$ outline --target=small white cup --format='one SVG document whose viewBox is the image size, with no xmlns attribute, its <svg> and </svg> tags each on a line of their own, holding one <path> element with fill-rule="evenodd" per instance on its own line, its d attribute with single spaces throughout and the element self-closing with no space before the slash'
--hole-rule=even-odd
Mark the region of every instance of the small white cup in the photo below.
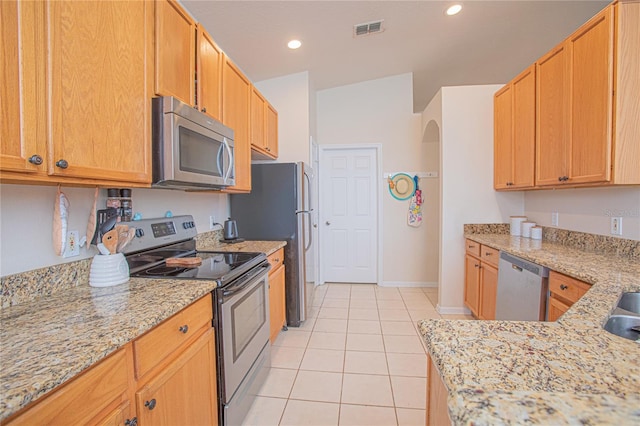
<svg viewBox="0 0 640 426">
<path fill-rule="evenodd" d="M 531 229 L 537 224 L 534 222 L 530 222 L 526 221 L 521 223 L 521 236 L 526 238 L 530 238 L 531 236 Z"/>
<path fill-rule="evenodd" d="M 106 287 L 113 286 L 125 283 L 129 281 L 129 269 L 127 261 L 122 253 L 118 253 L 110 255 L 105 255 L 99 254 L 94 257 L 90 268 L 89 283 L 91 287 Z"/>
<path fill-rule="evenodd" d="M 535 226 L 531 228 L 531 238 L 535 240 L 542 240 L 542 227 L 536 226 Z"/>
</svg>

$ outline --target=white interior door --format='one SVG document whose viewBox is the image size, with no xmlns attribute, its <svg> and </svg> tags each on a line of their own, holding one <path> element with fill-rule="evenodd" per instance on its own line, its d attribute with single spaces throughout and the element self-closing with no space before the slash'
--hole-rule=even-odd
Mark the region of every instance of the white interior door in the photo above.
<svg viewBox="0 0 640 426">
<path fill-rule="evenodd" d="M 377 156 L 377 148 L 358 148 L 322 147 L 320 154 L 320 209 L 321 266 L 323 281 L 334 282 L 367 283 L 377 283 L 378 271 L 377 259 L 378 243 L 378 231 Z"/>
</svg>

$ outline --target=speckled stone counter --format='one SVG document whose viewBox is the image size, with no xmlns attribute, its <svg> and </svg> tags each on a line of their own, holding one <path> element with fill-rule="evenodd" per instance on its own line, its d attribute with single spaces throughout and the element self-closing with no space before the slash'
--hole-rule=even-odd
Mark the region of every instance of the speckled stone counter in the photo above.
<svg viewBox="0 0 640 426">
<path fill-rule="evenodd" d="M 623 291 L 640 291 L 640 263 L 637 259 L 598 254 L 544 241 L 539 241 L 502 234 L 466 234 L 467 238 L 537 263 L 592 284 L 592 288 L 556 322 L 480 321 L 426 320 L 418 322 L 431 356 L 448 390 L 448 412 L 454 424 L 494 425 L 499 424 L 640 424 L 640 343 L 621 338 L 603 330 L 602 325 Z"/>
<path fill-rule="evenodd" d="M 199 280 L 144 279 L 133 278 L 127 283 L 113 287 L 97 288 L 88 286 L 88 269 L 84 275 L 73 275 L 75 283 L 63 283 L 67 288 L 0 310 L 0 420 L 6 417 L 70 379 L 200 298 L 211 292 L 215 287 L 215 282 Z M 287 243 L 282 241 L 250 242 L 239 244 L 216 245 L 211 242 L 198 248 L 223 251 L 248 251 L 272 253 Z M 25 273 L 25 282 L 29 281 L 31 273 Z M 69 268 L 68 264 L 60 267 L 64 270 Z"/>
</svg>

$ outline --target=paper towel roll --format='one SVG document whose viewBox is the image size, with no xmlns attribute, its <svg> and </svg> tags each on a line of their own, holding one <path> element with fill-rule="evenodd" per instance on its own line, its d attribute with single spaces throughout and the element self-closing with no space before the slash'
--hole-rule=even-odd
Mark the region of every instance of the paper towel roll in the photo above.
<svg viewBox="0 0 640 426">
<path fill-rule="evenodd" d="M 521 236 L 526 238 L 530 238 L 531 236 L 531 229 L 537 224 L 534 222 L 530 222 L 526 221 L 521 223 Z"/>
<path fill-rule="evenodd" d="M 531 228 L 531 238 L 535 240 L 542 240 L 542 227 L 536 226 L 535 226 Z"/>
<path fill-rule="evenodd" d="M 510 227 L 510 234 L 513 236 L 520 236 L 521 234 L 521 224 L 527 220 L 526 216 L 511 216 L 510 219 L 511 220 Z"/>
</svg>

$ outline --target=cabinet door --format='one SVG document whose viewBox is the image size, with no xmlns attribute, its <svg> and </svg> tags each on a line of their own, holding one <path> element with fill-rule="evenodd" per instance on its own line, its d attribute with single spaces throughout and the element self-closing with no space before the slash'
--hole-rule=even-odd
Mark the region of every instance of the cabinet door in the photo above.
<svg viewBox="0 0 640 426">
<path fill-rule="evenodd" d="M 551 322 L 555 321 L 559 318 L 568 310 L 570 306 L 562 302 L 555 297 L 551 297 L 547 300 L 549 301 L 548 312 L 548 316 L 547 321 Z"/>
<path fill-rule="evenodd" d="M 234 130 L 235 174 L 236 185 L 226 189 L 231 192 L 247 192 L 251 190 L 251 166 L 250 131 L 250 106 L 251 86 L 250 81 L 225 55 L 223 69 L 223 111 L 222 115 L 223 123 Z"/>
<path fill-rule="evenodd" d="M 472 256 L 465 255 L 465 276 L 464 299 L 464 304 L 472 311 L 473 315 L 477 317 L 479 314 L 479 302 L 480 280 L 480 261 Z"/>
<path fill-rule="evenodd" d="M 610 181 L 611 173 L 612 115 L 613 107 L 613 31 L 613 6 L 610 6 L 597 15 L 567 40 L 571 59 L 571 86 L 569 106 L 570 110 L 570 166 L 568 183 L 584 183 Z"/>
<path fill-rule="evenodd" d="M 513 116 L 512 123 L 513 138 L 512 153 L 513 157 L 512 164 L 512 188 L 529 188 L 534 186 L 535 150 L 535 111 L 536 107 L 535 88 L 535 66 L 533 65 L 518 76 L 512 83 L 513 91 L 513 106 L 512 110 Z"/>
<path fill-rule="evenodd" d="M 57 1 L 46 3 L 48 10 L 49 69 L 47 74 L 51 97 L 48 103 L 50 122 L 48 170 L 53 175 L 147 183 L 151 181 L 150 170 L 150 66 L 148 62 L 153 31 L 152 12 L 153 4 L 149 2 L 95 2 Z"/>
<path fill-rule="evenodd" d="M 198 48 L 197 61 L 197 104 L 199 109 L 217 120 L 221 120 L 222 86 L 222 67 L 223 55 L 222 51 L 215 43 L 211 37 L 202 26 L 197 26 L 197 44 Z"/>
<path fill-rule="evenodd" d="M 542 186 L 557 185 L 563 182 L 562 178 L 568 175 L 567 159 L 569 146 L 568 141 L 568 129 L 569 125 L 567 104 L 569 85 L 569 57 L 566 44 L 563 43 L 539 60 L 536 65 L 537 116 L 536 139 L 536 185 Z"/>
<path fill-rule="evenodd" d="M 495 318 L 497 289 L 498 273 L 498 269 L 482 261 L 481 270 L 480 301 L 479 318 L 487 320 L 494 320 Z"/>
<path fill-rule="evenodd" d="M 278 114 L 274 107 L 267 103 L 266 104 L 266 149 L 270 155 L 274 158 L 278 158 Z"/>
<path fill-rule="evenodd" d="M 38 123 L 35 121 L 37 94 L 44 91 L 37 73 L 38 67 L 36 52 L 36 39 L 39 30 L 43 28 L 41 3 L 8 0 L 0 2 L 0 34 L 2 42 L 0 50 L 0 168 L 5 171 L 34 172 L 45 169 L 45 149 L 36 132 Z M 33 162 L 28 161 L 34 155 Z"/>
<path fill-rule="evenodd" d="M 262 150 L 266 150 L 265 123 L 265 99 L 255 87 L 252 87 L 251 94 L 251 146 Z"/>
<path fill-rule="evenodd" d="M 139 420 L 142 425 L 218 425 L 217 414 L 216 370 L 215 364 L 214 335 L 213 329 L 209 329 L 166 368 L 136 393 L 136 406 Z"/>
<path fill-rule="evenodd" d="M 108 414 L 95 423 L 98 426 L 131 426 L 134 417 L 130 415 L 130 405 L 129 401 L 125 401 L 119 406 Z"/>
<path fill-rule="evenodd" d="M 285 295 L 285 265 L 281 265 L 269 274 L 269 292 L 270 314 L 270 340 L 272 344 L 275 341 L 282 328 L 286 324 Z"/>
<path fill-rule="evenodd" d="M 175 0 L 157 0 L 155 4 L 155 91 L 158 96 L 173 96 L 192 106 L 195 105 L 194 75 L 195 63 L 195 22 L 185 10 Z"/>
<path fill-rule="evenodd" d="M 512 161 L 513 157 L 512 146 L 512 86 L 508 84 L 494 95 L 494 189 L 503 189 L 510 188 L 512 184 Z"/>
</svg>

